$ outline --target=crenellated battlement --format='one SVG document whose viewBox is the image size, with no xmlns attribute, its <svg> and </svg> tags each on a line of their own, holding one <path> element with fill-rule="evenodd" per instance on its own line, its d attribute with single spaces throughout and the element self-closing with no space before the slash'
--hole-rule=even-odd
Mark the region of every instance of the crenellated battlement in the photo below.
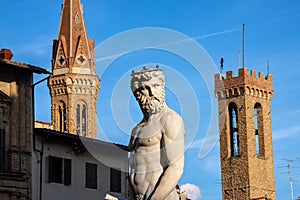
<svg viewBox="0 0 300 200">
<path fill-rule="evenodd" d="M 260 72 L 257 75 L 255 70 L 250 70 L 250 71 L 246 68 L 242 68 L 238 70 L 238 75 L 233 77 L 233 71 L 227 71 L 225 75 L 223 74 L 215 74 L 215 94 L 218 99 L 223 98 L 229 98 L 235 96 L 242 95 L 246 94 L 265 99 L 270 100 L 272 99 L 274 91 L 273 90 L 273 80 L 272 75 L 268 74 L 267 76 Z"/>
</svg>

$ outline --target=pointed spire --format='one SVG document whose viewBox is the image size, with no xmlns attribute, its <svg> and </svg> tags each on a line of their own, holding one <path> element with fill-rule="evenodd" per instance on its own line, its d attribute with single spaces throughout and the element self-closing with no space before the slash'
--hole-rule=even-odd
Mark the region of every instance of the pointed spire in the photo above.
<svg viewBox="0 0 300 200">
<path fill-rule="evenodd" d="M 64 0 L 58 36 L 58 39 L 54 41 L 53 46 L 53 54 L 52 65 L 53 71 L 60 68 L 69 68 L 69 73 L 79 71 L 74 68 L 82 68 L 80 67 L 90 68 L 90 74 L 94 74 L 95 70 L 94 57 L 93 53 L 94 43 L 93 39 L 88 39 L 83 13 L 83 8 L 79 0 Z M 64 69 L 64 73 L 66 72 Z"/>
<path fill-rule="evenodd" d="M 61 131 L 72 134 L 79 134 L 86 137 L 96 138 L 97 134 L 96 126 L 97 122 L 97 106 L 98 92 L 100 89 L 100 80 L 95 71 L 94 45 L 94 41 L 88 38 L 84 21 L 82 4 L 80 4 L 80 0 L 64 0 L 58 36 L 56 40 L 53 41 L 52 64 L 52 75 L 48 81 L 48 85 L 50 89 L 50 94 L 52 98 L 52 122 L 54 130 Z"/>
</svg>

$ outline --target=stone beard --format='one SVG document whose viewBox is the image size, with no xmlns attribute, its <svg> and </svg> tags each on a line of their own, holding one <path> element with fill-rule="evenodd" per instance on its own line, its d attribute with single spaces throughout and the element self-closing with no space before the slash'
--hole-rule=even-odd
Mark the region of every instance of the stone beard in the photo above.
<svg viewBox="0 0 300 200">
<path fill-rule="evenodd" d="M 141 122 L 132 130 L 131 137 L 128 147 L 130 154 L 129 162 L 130 168 L 130 181 L 131 191 L 130 200 L 179 200 L 179 196 L 176 189 L 179 180 L 183 172 L 184 156 L 184 141 L 185 131 L 183 122 L 180 116 L 174 111 L 167 106 L 165 102 L 164 77 L 162 70 L 158 67 L 154 69 L 149 69 L 145 68 L 137 72 L 132 72 L 131 87 L 132 91 L 139 105 L 144 116 Z"/>
<path fill-rule="evenodd" d="M 144 95 L 141 91 L 137 90 L 134 93 L 134 95 L 140 106 L 143 111 L 146 112 L 153 114 L 155 114 L 162 111 L 165 106 L 165 92 L 166 91 L 162 90 L 157 94 L 152 95 L 154 96 L 146 95 Z"/>
</svg>

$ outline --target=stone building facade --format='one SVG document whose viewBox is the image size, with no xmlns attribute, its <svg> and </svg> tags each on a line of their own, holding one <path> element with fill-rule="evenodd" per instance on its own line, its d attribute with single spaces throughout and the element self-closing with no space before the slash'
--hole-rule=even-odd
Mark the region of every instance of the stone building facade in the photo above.
<svg viewBox="0 0 300 200">
<path fill-rule="evenodd" d="M 97 114 L 96 109 L 98 94 L 100 87 L 100 80 L 96 74 L 96 70 L 94 52 L 94 40 L 88 38 L 83 15 L 83 8 L 79 0 L 65 0 L 63 6 L 58 38 L 59 39 L 53 41 L 52 68 L 52 75 L 48 82 L 49 87 L 52 100 L 52 122 L 54 130 L 94 138 L 96 138 L 97 128 Z"/>
<path fill-rule="evenodd" d="M 44 69 L 27 64 L 16 62 L 11 60 L 13 56 L 11 51 L 7 49 L 2 49 L 0 52 L 0 132 L 0 200 L 24 200 L 31 199 L 32 191 L 32 146 L 33 124 L 33 100 L 32 95 L 33 73 L 43 74 L 48 72 Z"/>
<path fill-rule="evenodd" d="M 238 200 L 243 199 L 251 200 L 258 199 L 276 199 L 275 188 L 272 137 L 272 126 L 270 102 L 274 95 L 272 75 L 265 76 L 260 72 L 257 77 L 255 71 L 249 71 L 245 68 L 238 69 L 238 74 L 235 78 L 232 71 L 226 72 L 226 75 L 218 74 L 215 75 L 215 94 L 218 100 L 219 114 L 220 142 L 220 152 L 222 183 L 222 195 L 224 200 L 234 199 Z"/>
</svg>

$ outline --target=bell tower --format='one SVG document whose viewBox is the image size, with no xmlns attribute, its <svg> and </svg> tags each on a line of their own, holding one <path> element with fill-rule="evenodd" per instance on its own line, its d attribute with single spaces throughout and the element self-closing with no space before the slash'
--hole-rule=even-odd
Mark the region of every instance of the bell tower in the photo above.
<svg viewBox="0 0 300 200">
<path fill-rule="evenodd" d="M 274 94 L 272 76 L 270 75 L 265 76 L 260 72 L 257 77 L 255 71 L 249 71 L 245 68 L 238 69 L 238 74 L 235 78 L 232 71 L 226 72 L 226 75 L 218 74 L 215 75 L 215 94 L 218 100 L 219 114 L 220 144 L 220 152 L 222 183 L 222 192 L 223 200 L 257 200 L 268 199 L 276 200 L 274 172 L 272 136 L 272 126 L 270 102 Z"/>
<path fill-rule="evenodd" d="M 100 88 L 100 80 L 96 74 L 96 70 L 94 52 L 94 40 L 88 38 L 83 13 L 83 8 L 79 0 L 65 0 L 63 4 L 58 39 L 53 41 L 52 62 L 52 75 L 48 82 L 48 85 L 52 99 L 52 122 L 54 130 L 60 131 L 72 134 L 76 134 L 87 137 L 96 138 L 97 117 L 96 110 L 96 102 L 98 98 L 98 92 Z"/>
</svg>

